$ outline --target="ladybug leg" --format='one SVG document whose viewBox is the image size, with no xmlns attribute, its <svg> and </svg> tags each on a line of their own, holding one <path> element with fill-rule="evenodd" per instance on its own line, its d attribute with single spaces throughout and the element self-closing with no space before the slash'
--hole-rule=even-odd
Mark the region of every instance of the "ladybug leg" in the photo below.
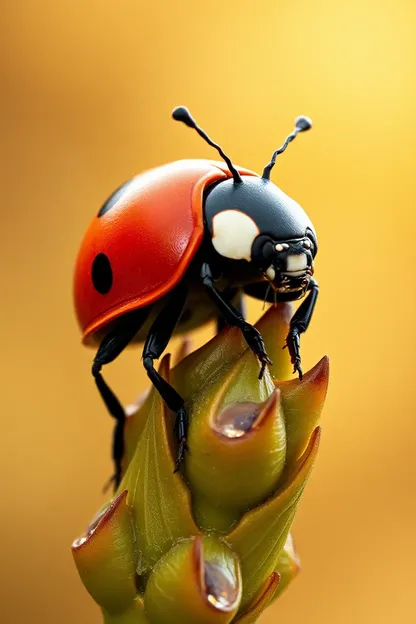
<svg viewBox="0 0 416 624">
<path fill-rule="evenodd" d="M 115 472 L 112 479 L 116 490 L 121 480 L 121 464 L 124 453 L 124 438 L 125 410 L 116 396 L 105 381 L 101 373 L 102 366 L 114 360 L 124 349 L 135 336 L 147 317 L 149 312 L 149 308 L 143 308 L 134 312 L 129 313 L 122 317 L 112 331 L 103 339 L 93 362 L 92 371 L 97 387 L 110 415 L 116 420 L 113 437 L 112 456 L 115 467 Z"/>
<path fill-rule="evenodd" d="M 247 343 L 259 360 L 261 364 L 259 379 L 262 378 L 267 364 L 272 364 L 266 353 L 264 342 L 259 331 L 246 321 L 241 313 L 230 303 L 224 298 L 223 294 L 219 292 L 215 286 L 211 270 L 208 263 L 203 263 L 201 271 L 201 276 L 202 282 L 207 289 L 209 295 L 228 324 L 240 328 Z"/>
<path fill-rule="evenodd" d="M 188 425 L 188 418 L 183 399 L 167 381 L 163 379 L 154 367 L 154 360 L 158 360 L 167 346 L 182 313 L 188 292 L 184 284 L 179 284 L 168 298 L 167 302 L 153 323 L 146 340 L 143 351 L 143 363 L 148 376 L 170 410 L 176 413 L 174 429 L 178 444 L 178 451 L 175 468 L 175 472 L 178 470 L 187 449 L 186 441 Z"/>
<path fill-rule="evenodd" d="M 234 289 L 231 294 L 227 299 L 229 304 L 234 298 L 233 306 L 244 319 L 246 316 L 246 312 L 244 298 L 243 293 L 239 290 L 237 299 L 235 299 L 236 295 L 236 291 Z M 229 325 L 228 324 L 224 317 L 220 315 L 217 320 L 217 334 L 225 327 Z"/>
<path fill-rule="evenodd" d="M 317 299 L 319 291 L 318 283 L 312 278 L 307 289 L 311 291 L 299 307 L 290 322 L 290 327 L 285 346 L 288 348 L 292 363 L 294 366 L 294 373 L 298 372 L 299 378 L 302 381 L 303 374 L 301 366 L 300 345 L 300 334 L 306 331 L 309 325 Z"/>
</svg>

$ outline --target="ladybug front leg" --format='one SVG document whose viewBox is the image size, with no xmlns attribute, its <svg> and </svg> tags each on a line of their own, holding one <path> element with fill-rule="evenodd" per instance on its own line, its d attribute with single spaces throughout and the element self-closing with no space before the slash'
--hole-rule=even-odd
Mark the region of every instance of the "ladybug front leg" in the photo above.
<svg viewBox="0 0 416 624">
<path fill-rule="evenodd" d="M 203 263 L 201 271 L 201 276 L 202 282 L 207 289 L 209 295 L 228 324 L 239 328 L 242 332 L 247 343 L 259 360 L 261 364 L 259 379 L 262 378 L 267 364 L 272 364 L 271 360 L 267 356 L 263 339 L 259 331 L 245 320 L 241 313 L 230 303 L 225 298 L 215 287 L 211 269 L 208 263 Z"/>
<path fill-rule="evenodd" d="M 183 399 L 167 381 L 163 379 L 154 367 L 154 360 L 159 359 L 171 338 L 183 310 L 188 292 L 182 282 L 170 294 L 165 305 L 153 323 L 148 334 L 143 351 L 143 364 L 150 379 L 170 410 L 176 413 L 174 429 L 178 444 L 178 453 L 174 472 L 178 470 L 187 448 L 186 441 L 188 425 L 188 419 Z"/>
<path fill-rule="evenodd" d="M 242 290 L 237 291 L 233 290 L 229 296 L 225 296 L 226 293 L 222 293 L 227 302 L 231 304 L 239 314 L 241 316 L 244 318 L 246 317 L 246 308 Z M 220 314 L 217 319 L 217 333 L 229 325 L 228 323 L 222 314 Z M 236 295 L 238 291 L 238 296 Z"/>
<path fill-rule="evenodd" d="M 298 373 L 300 381 L 302 380 L 303 374 L 301 366 L 300 345 L 300 334 L 306 331 L 309 325 L 317 299 L 319 291 L 318 283 L 313 279 L 311 279 L 308 287 L 309 293 L 305 300 L 301 304 L 292 318 L 290 323 L 290 327 L 285 346 L 288 348 L 292 363 L 294 367 L 294 373 Z"/>
</svg>

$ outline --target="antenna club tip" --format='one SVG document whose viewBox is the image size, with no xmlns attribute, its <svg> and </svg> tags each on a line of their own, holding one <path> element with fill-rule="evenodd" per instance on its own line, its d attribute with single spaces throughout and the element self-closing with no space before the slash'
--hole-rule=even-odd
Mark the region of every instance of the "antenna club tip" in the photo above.
<svg viewBox="0 0 416 624">
<path fill-rule="evenodd" d="M 180 121 L 184 123 L 191 128 L 195 128 L 195 123 L 189 111 L 186 107 L 182 106 L 177 106 L 172 112 L 172 116 L 174 120 Z"/>
<path fill-rule="evenodd" d="M 299 129 L 300 132 L 306 131 L 312 128 L 312 121 L 309 117 L 305 116 L 301 116 L 297 117 L 295 121 L 295 127 Z"/>
</svg>

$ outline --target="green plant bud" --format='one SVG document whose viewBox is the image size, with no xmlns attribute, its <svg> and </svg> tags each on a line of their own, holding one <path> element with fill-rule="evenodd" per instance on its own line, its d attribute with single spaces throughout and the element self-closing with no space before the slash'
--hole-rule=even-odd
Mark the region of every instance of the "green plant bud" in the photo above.
<svg viewBox="0 0 416 624">
<path fill-rule="evenodd" d="M 254 624 L 263 611 L 270 603 L 274 598 L 280 583 L 280 575 L 275 571 L 266 582 L 259 593 L 255 597 L 245 613 L 245 614 L 235 620 L 236 624 Z"/>
<path fill-rule="evenodd" d="M 227 624 L 232 621 L 237 611 L 241 598 L 241 576 L 237 557 L 232 552 L 221 540 L 211 537 L 198 537 L 191 540 L 182 541 L 174 547 L 156 564 L 147 584 L 144 601 L 146 614 L 151 624 Z"/>
<path fill-rule="evenodd" d="M 152 396 L 152 405 L 134 456 L 129 465 L 119 488 L 128 489 L 127 504 L 131 509 L 135 524 L 138 528 L 137 535 L 137 572 L 139 576 L 146 576 L 161 556 L 168 551 L 176 540 L 199 533 L 193 519 L 190 506 L 190 492 L 180 475 L 174 472 L 175 467 L 172 434 L 172 421 L 171 416 L 159 394 L 155 392 Z M 169 376 L 169 356 L 164 356 L 159 369 L 161 376 L 168 380 Z"/>
<path fill-rule="evenodd" d="M 201 391 L 201 386 L 214 382 L 232 368 L 236 362 L 247 350 L 247 345 L 239 329 L 234 327 L 226 327 L 206 344 L 190 354 L 173 369 L 171 378 L 174 386 L 182 396 L 189 401 Z M 281 303 L 269 308 L 256 325 L 266 341 L 268 354 L 273 363 L 269 368 L 269 373 L 276 379 L 288 379 L 292 373 L 292 366 L 286 350 L 283 350 L 288 332 L 292 308 L 291 304 Z M 257 374 L 261 368 L 255 357 Z"/>
<path fill-rule="evenodd" d="M 72 545 L 72 552 L 80 576 L 87 590 L 98 604 L 104 608 L 110 613 L 116 613 L 124 611 L 131 606 L 137 592 L 135 585 L 136 562 L 134 530 L 131 516 L 126 503 L 127 492 L 123 491 L 111 502 L 104 507 L 94 518 L 83 535 L 75 540 Z"/>
<path fill-rule="evenodd" d="M 186 477 L 193 493 L 193 510 L 199 526 L 207 530 L 228 531 L 239 519 L 242 513 L 263 501 L 275 487 L 284 466 L 286 447 L 285 425 L 280 408 L 280 393 L 275 391 L 268 375 L 260 382 L 257 378 L 257 363 L 247 350 L 227 375 L 214 386 L 210 386 L 207 395 L 199 394 L 192 413 L 192 421 L 189 432 L 189 444 L 190 452 L 186 462 Z"/>
<path fill-rule="evenodd" d="M 305 453 L 299 461 L 294 472 L 290 477 L 268 501 L 247 513 L 236 528 L 225 538 L 232 550 L 238 554 L 241 562 L 243 579 L 243 590 L 242 609 L 247 608 L 259 589 L 276 569 L 280 553 L 285 544 L 298 503 L 313 465 L 319 445 L 320 431 L 319 426 L 314 432 Z"/>
<path fill-rule="evenodd" d="M 74 541 L 73 553 L 81 578 L 90 593 L 103 610 L 104 624 L 250 624 L 255 622 L 270 602 L 280 595 L 299 571 L 300 567 L 289 531 L 318 449 L 320 430 L 317 426 L 326 396 L 328 381 L 328 359 L 324 358 L 300 380 L 290 379 L 291 365 L 287 350 L 283 348 L 289 328 L 292 308 L 290 304 L 278 304 L 267 311 L 257 324 L 273 362 L 259 381 L 260 364 L 237 328 L 227 327 L 201 348 L 191 353 L 188 339 L 182 343 L 175 368 L 170 370 L 168 355 L 160 363 L 159 373 L 183 396 L 189 417 L 188 450 L 179 472 L 174 472 L 178 446 L 173 433 L 174 414 L 169 411 L 158 393 L 153 387 L 126 410 L 123 474 L 117 497 L 105 506 L 93 521 L 83 536 Z"/>
<path fill-rule="evenodd" d="M 279 556 L 276 570 L 280 577 L 280 581 L 274 594 L 271 599 L 273 601 L 285 590 L 293 579 L 297 576 L 300 571 L 300 560 L 295 550 L 292 536 L 289 533 L 284 547 Z"/>
<path fill-rule="evenodd" d="M 287 444 L 285 473 L 289 473 L 306 448 L 312 433 L 319 421 L 326 397 L 329 378 L 329 359 L 325 355 L 311 370 L 304 374 L 302 382 L 297 379 L 283 382 L 277 382 L 276 386 L 280 389 L 282 405 L 285 417 L 287 436 Z"/>
</svg>

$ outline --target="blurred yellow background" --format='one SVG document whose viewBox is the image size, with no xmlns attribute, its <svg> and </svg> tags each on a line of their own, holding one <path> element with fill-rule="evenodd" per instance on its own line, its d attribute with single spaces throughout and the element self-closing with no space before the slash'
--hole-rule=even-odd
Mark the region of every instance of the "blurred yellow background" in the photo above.
<svg viewBox="0 0 416 624">
<path fill-rule="evenodd" d="M 2 4 L 3 39 L 2 190 L 1 264 L 2 286 L 2 419 L 0 460 L 2 481 L 0 622 L 5 623 L 100 623 L 100 614 L 78 579 L 69 546 L 102 502 L 101 486 L 112 471 L 109 457 L 111 424 L 89 375 L 92 352 L 82 347 L 72 308 L 72 270 L 77 248 L 90 219 L 113 188 L 142 169 L 184 157 L 215 157 L 215 153 L 195 133 L 170 120 L 172 107 L 185 103 L 203 126 L 239 164 L 260 172 L 301 113 L 312 116 L 314 131 L 298 140 L 277 163 L 272 179 L 304 206 L 318 230 L 320 246 L 316 267 L 322 293 L 310 328 L 302 343 L 306 370 L 327 352 L 332 360 L 330 389 L 323 419 L 323 438 L 319 458 L 295 521 L 294 534 L 303 565 L 302 574 L 260 622 L 330 624 L 415 622 L 416 503 L 415 498 L 415 233 L 415 0 L 272 0 L 141 2 L 19 0 Z M 138 351 L 130 351 L 105 370 L 108 379 L 126 403 L 147 386 Z M 260 316 L 261 304 L 250 305 L 250 320 Z M 209 337 L 209 329 L 196 334 L 196 345 Z"/>
</svg>

